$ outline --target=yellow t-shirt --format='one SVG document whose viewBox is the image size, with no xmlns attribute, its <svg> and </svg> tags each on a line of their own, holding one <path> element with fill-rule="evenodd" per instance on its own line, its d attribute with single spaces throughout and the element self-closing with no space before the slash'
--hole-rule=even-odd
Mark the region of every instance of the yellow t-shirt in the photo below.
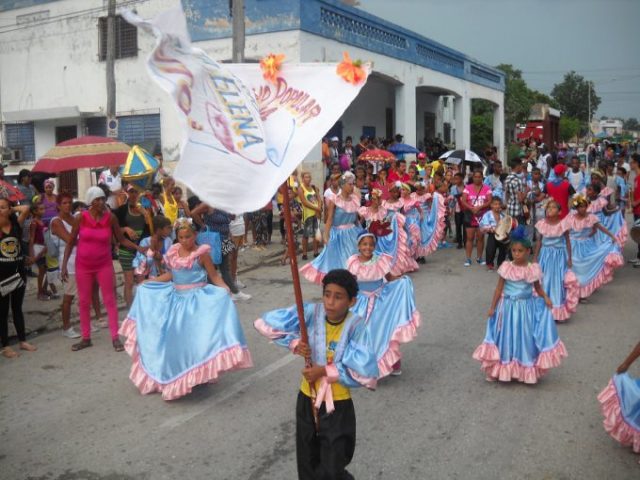
<svg viewBox="0 0 640 480">
<path fill-rule="evenodd" d="M 283 196 L 280 190 L 281 189 L 278 189 L 276 198 L 276 202 L 279 204 L 283 204 Z M 294 176 L 290 176 L 288 180 L 288 186 L 294 189 L 295 189 L 295 185 L 296 181 Z M 294 195 L 295 197 L 295 193 L 294 191 Z"/>
<path fill-rule="evenodd" d="M 303 195 L 308 202 L 314 204 L 318 205 L 318 196 L 316 192 L 312 186 L 308 191 L 302 183 L 300 187 L 302 190 Z M 303 221 L 305 221 L 309 218 L 317 216 L 316 210 L 309 208 L 302 203 L 303 213 Z"/>
<path fill-rule="evenodd" d="M 332 363 L 336 349 L 338 345 L 346 320 L 337 325 L 334 325 L 325 320 L 326 330 L 326 341 L 327 347 L 326 351 L 327 355 L 327 364 Z M 334 401 L 343 400 L 351 399 L 350 389 L 337 382 L 331 384 L 332 394 Z M 300 389 L 302 393 L 309 397 L 312 397 L 309 388 L 309 384 L 303 377 Z M 315 386 L 316 393 L 320 387 L 320 380 L 317 380 Z"/>
</svg>

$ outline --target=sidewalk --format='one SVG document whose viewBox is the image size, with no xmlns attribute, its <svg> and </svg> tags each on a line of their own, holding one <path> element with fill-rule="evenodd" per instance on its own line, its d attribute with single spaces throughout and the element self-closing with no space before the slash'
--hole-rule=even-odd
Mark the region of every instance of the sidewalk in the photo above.
<svg viewBox="0 0 640 480">
<path fill-rule="evenodd" d="M 23 306 L 27 335 L 34 333 L 42 333 L 61 329 L 61 298 L 48 301 L 38 301 L 37 295 L 36 279 L 29 277 L 27 283 L 27 289 Z M 273 243 L 262 252 L 250 247 L 239 253 L 238 262 L 238 275 L 258 268 L 264 265 L 276 265 L 285 249 L 280 243 L 280 236 L 276 229 L 273 236 Z M 119 263 L 115 261 L 114 266 L 116 273 L 118 309 L 121 313 L 121 319 L 126 309 L 122 290 L 123 280 Z M 77 297 L 72 306 L 71 324 L 76 326 L 79 321 L 77 302 Z M 15 331 L 12 319 L 9 318 L 9 337 L 15 337 Z M 103 306 L 102 311 L 104 321 L 106 318 L 106 312 Z M 62 288 L 58 284 L 58 291 L 62 293 Z"/>
</svg>

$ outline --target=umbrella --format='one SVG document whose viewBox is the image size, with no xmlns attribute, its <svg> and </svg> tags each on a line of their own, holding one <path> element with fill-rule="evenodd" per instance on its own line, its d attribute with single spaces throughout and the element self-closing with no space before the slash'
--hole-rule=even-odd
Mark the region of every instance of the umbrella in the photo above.
<svg viewBox="0 0 640 480">
<path fill-rule="evenodd" d="M 159 167 L 159 161 L 148 152 L 139 146 L 134 145 L 129 152 L 125 165 L 122 169 L 122 179 L 132 184 L 140 190 L 149 190 L 153 181 L 154 177 Z"/>
<path fill-rule="evenodd" d="M 0 198 L 7 199 L 12 202 L 17 202 L 22 200 L 25 198 L 23 193 L 15 186 L 3 180 L 0 180 Z"/>
<path fill-rule="evenodd" d="M 366 151 L 360 155 L 356 160 L 360 162 L 364 161 L 373 162 L 391 162 L 396 160 L 394 154 L 388 151 L 379 149 L 372 149 Z"/>
<path fill-rule="evenodd" d="M 62 142 L 51 149 L 37 161 L 32 171 L 39 172 L 55 173 L 83 168 L 94 168 L 124 164 L 130 151 L 130 146 L 111 138 L 92 136 L 84 136 Z"/>
<path fill-rule="evenodd" d="M 472 163 L 483 163 L 482 159 L 475 153 L 469 150 L 452 150 L 443 154 L 438 158 L 443 159 L 447 159 L 445 163 L 456 164 L 460 164 L 462 161 Z"/>
<path fill-rule="evenodd" d="M 404 143 L 396 143 L 390 146 L 387 150 L 395 154 L 415 154 L 419 153 L 419 150 L 412 146 Z"/>
</svg>

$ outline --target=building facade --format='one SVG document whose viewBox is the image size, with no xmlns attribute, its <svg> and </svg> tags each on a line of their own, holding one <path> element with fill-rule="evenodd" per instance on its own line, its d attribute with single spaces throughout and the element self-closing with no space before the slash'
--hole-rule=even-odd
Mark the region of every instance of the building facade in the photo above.
<svg viewBox="0 0 640 480">
<path fill-rule="evenodd" d="M 346 50 L 352 58 L 373 62 L 373 72 L 367 84 L 330 133 L 341 137 L 352 136 L 355 142 L 360 135 L 388 137 L 401 132 L 407 143 L 420 146 L 426 139 L 439 138 L 457 148 L 470 148 L 471 101 L 476 98 L 488 100 L 494 104 L 494 144 L 504 152 L 504 75 L 499 71 L 432 40 L 335 0 L 245 0 L 246 22 L 246 61 L 256 61 L 270 53 L 284 53 L 289 62 L 339 62 Z M 12 159 L 11 170 L 30 165 L 59 141 L 81 135 L 106 133 L 106 68 L 104 59 L 106 50 L 106 2 L 102 0 L 9 0 L 0 3 L 0 111 L 3 124 L 2 145 L 6 156 Z M 155 41 L 122 21 L 117 20 L 116 68 L 118 135 L 125 142 L 160 151 L 169 163 L 178 159 L 181 127 L 170 99 L 146 74 L 145 60 Z M 231 57 L 231 20 L 228 0 L 182 0 L 192 40 L 216 60 L 229 61 Z M 178 4 L 179 0 L 119 0 L 118 6 L 135 9 L 140 16 L 147 18 Z M 319 142 L 305 161 L 305 167 L 316 171 L 321 159 Z M 78 188 L 81 192 L 89 180 L 80 178 Z"/>
</svg>

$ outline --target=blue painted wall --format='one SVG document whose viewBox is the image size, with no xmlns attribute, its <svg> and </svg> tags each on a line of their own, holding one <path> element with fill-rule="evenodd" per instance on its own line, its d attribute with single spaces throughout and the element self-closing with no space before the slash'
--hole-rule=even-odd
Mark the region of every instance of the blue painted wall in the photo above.
<svg viewBox="0 0 640 480">
<path fill-rule="evenodd" d="M 446 46 L 380 18 L 335 0 L 245 0 L 246 31 L 247 35 L 292 30 L 300 30 L 422 66 L 495 89 L 504 91 L 504 74 L 495 69 Z M 187 17 L 192 40 L 199 41 L 231 37 L 231 19 L 228 0 L 182 0 Z"/>
</svg>

